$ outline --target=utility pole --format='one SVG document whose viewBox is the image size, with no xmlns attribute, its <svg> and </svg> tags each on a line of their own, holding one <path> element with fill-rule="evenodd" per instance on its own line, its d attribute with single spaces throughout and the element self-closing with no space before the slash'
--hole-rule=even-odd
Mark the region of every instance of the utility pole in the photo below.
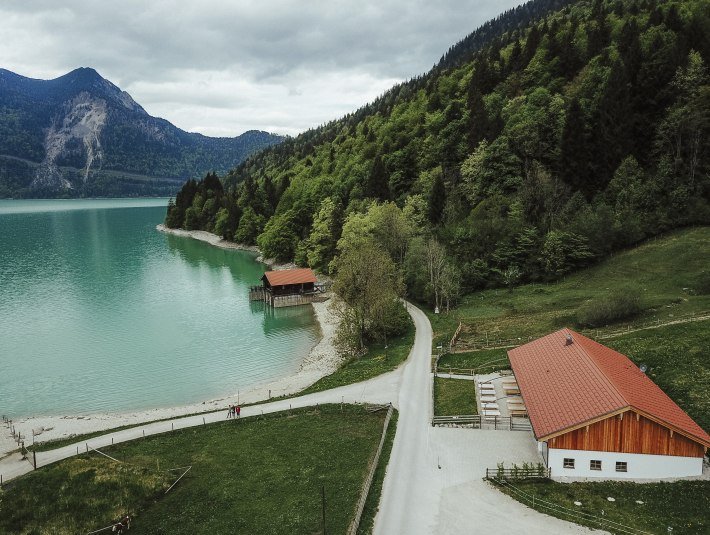
<svg viewBox="0 0 710 535">
<path fill-rule="evenodd" d="M 323 535 L 326 535 L 326 511 L 325 492 L 325 488 L 323 484 L 322 489 L 322 519 Z"/>
</svg>

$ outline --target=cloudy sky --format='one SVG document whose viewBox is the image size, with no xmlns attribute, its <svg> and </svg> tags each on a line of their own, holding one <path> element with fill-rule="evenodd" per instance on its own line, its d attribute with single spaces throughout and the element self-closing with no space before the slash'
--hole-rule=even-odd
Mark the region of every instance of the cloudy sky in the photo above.
<svg viewBox="0 0 710 535">
<path fill-rule="evenodd" d="M 427 71 L 449 47 L 489 19 L 522 2 L 518 0 L 218 0 L 181 1 L 171 0 L 99 2 L 91 0 L 3 0 L 0 4 L 0 67 L 34 78 L 54 78 L 80 66 L 91 67 L 129 93 L 152 115 L 165 118 L 186 130 L 216 136 L 234 136 L 252 128 L 292 135 L 356 109 L 398 82 Z"/>
</svg>

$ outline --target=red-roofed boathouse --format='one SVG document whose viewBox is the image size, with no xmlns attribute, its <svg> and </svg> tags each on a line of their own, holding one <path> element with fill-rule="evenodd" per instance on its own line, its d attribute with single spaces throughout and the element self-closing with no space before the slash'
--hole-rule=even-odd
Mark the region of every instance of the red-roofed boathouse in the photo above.
<svg viewBox="0 0 710 535">
<path fill-rule="evenodd" d="M 266 271 L 262 277 L 262 286 L 255 286 L 250 288 L 250 300 L 262 300 L 273 307 L 281 307 L 307 304 L 319 299 L 324 287 L 317 284 L 316 276 L 310 268 L 303 268 L 273 271 Z"/>
</svg>

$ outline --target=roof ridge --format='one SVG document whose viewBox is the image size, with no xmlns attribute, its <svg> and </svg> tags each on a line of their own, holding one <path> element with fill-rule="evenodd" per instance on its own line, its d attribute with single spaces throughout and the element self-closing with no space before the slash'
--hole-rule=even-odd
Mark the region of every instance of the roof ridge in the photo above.
<svg viewBox="0 0 710 535">
<path fill-rule="evenodd" d="M 603 378 L 613 389 L 619 397 L 623 400 L 625 404 L 623 407 L 633 407 L 622 391 L 614 381 L 607 375 L 606 371 L 602 368 L 597 360 L 587 349 L 583 344 L 580 344 L 580 348 L 586 355 L 588 360 L 592 362 L 594 366 L 600 373 Z M 574 341 L 574 335 L 580 336 L 585 340 L 601 345 L 593 340 L 567 327 L 562 330 L 567 330 Z M 607 348 L 618 354 L 618 352 L 610 348 Z"/>
</svg>

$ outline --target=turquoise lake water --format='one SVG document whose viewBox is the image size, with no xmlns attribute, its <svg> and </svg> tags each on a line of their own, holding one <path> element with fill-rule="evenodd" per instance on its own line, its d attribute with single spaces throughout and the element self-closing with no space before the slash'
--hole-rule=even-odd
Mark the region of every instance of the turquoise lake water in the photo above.
<svg viewBox="0 0 710 535">
<path fill-rule="evenodd" d="M 320 334 L 311 306 L 266 311 L 261 303 L 248 302 L 248 286 L 257 283 L 265 268 L 252 253 L 223 250 L 192 239 L 163 234 L 154 229 L 165 216 L 166 199 L 119 200 L 0 200 L 0 413 L 12 416 L 81 414 L 110 411 L 115 412 L 181 405 L 210 399 L 293 374 Z"/>
</svg>

